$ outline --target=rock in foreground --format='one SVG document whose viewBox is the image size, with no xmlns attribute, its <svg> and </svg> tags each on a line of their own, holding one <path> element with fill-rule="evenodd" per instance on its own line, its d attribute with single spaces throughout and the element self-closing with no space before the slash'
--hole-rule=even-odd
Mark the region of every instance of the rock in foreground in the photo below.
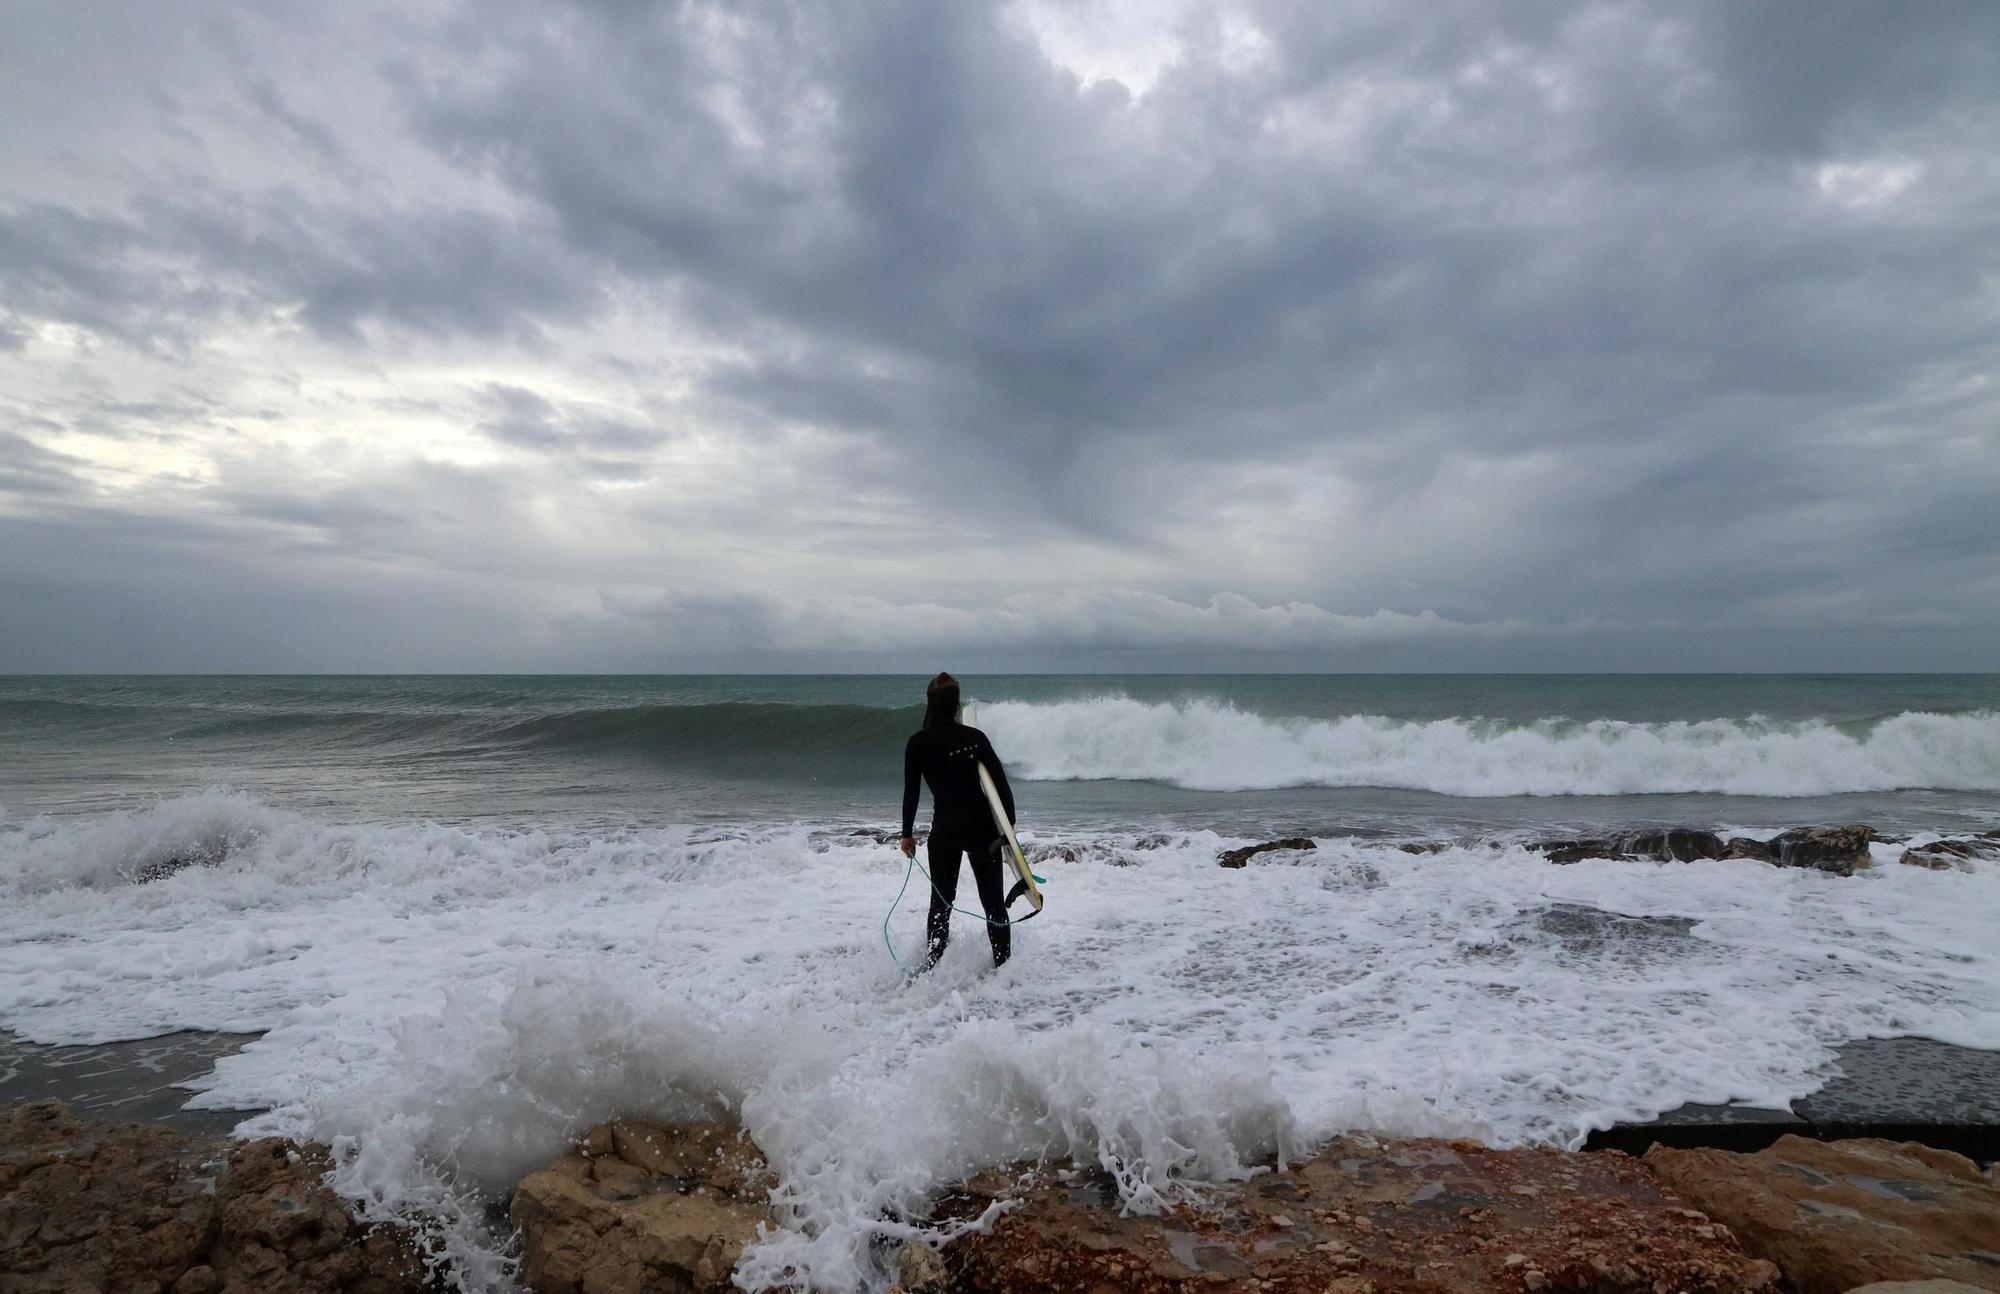
<svg viewBox="0 0 2000 1294">
<path fill-rule="evenodd" d="M 1783 832 L 1766 843 L 1779 866 L 1809 868 L 1847 877 L 1870 865 L 1870 845 L 1877 838 L 1872 828 L 1864 825 L 1850 825 L 1845 827 L 1798 829 Z"/>
<path fill-rule="evenodd" d="M 523 1235 L 523 1281 L 540 1294 L 640 1294 L 652 1291 L 725 1291 L 745 1246 L 772 1220 L 766 1203 L 772 1183 L 760 1151 L 741 1133 L 718 1123 L 663 1123 L 622 1119 L 593 1129 L 571 1154 L 523 1180 L 516 1189 L 509 1215 Z"/>
<path fill-rule="evenodd" d="M 1671 1188 L 1732 1229 L 1750 1251 L 1778 1262 L 1797 1294 L 1836 1294 L 1873 1281 L 1947 1279 L 2000 1291 L 2000 1192 L 1965 1157 L 1915 1144 L 1863 1139 L 1825 1143 L 1788 1135 L 1754 1155 L 1654 1147 L 1644 1161 Z"/>
<path fill-rule="evenodd" d="M 1101 1290 L 1364 1294 L 1370 1291 L 1537 1291 L 1541 1290 L 1743 1292 L 1771 1290 L 1777 1268 L 1745 1255 L 1728 1232 L 1665 1194 L 1637 1161 L 1616 1152 L 1577 1154 L 1544 1149 L 1496 1150 L 1465 1141 L 1338 1139 L 1313 1159 L 1217 1192 L 1208 1208 L 1183 1207 L 1163 1218 L 1121 1216 L 1107 1184 L 1085 1175 L 1044 1174 L 1019 1184 L 1001 1174 L 985 1174 L 950 1206 L 970 1215 L 998 1196 L 1018 1195 L 1021 1205 L 995 1222 L 990 1235 L 968 1234 L 947 1251 L 962 1288 L 1020 1293 Z"/>
<path fill-rule="evenodd" d="M 9 1294 L 36 1294 L 90 1290 L 171 1291 L 175 1294 L 412 1294 L 426 1288 L 423 1265 L 406 1233 L 395 1227 L 363 1227 L 321 1180 L 331 1165 L 324 1148 L 271 1139 L 235 1144 L 154 1125 L 86 1123 L 51 1100 L 11 1106 L 0 1119 L 0 1289 Z"/>
<path fill-rule="evenodd" d="M 2000 839 L 1981 837 L 1967 840 L 1942 839 L 1919 846 L 1907 847 L 1898 859 L 1901 864 L 1919 866 L 1934 870 L 1970 870 L 1971 861 L 2000 859 Z"/>
</svg>

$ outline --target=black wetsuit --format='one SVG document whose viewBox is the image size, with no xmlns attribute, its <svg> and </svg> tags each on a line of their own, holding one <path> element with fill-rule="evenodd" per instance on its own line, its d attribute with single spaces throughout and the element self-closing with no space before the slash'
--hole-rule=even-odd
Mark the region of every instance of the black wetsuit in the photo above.
<svg viewBox="0 0 2000 1294">
<path fill-rule="evenodd" d="M 928 960 L 934 964 L 947 946 L 952 904 L 959 878 L 961 853 L 970 860 L 981 903 L 988 918 L 988 933 L 996 966 L 1005 962 L 1011 952 L 1002 863 L 995 846 L 1000 834 L 976 775 L 981 762 L 991 775 L 1010 821 L 1015 815 L 1014 799 L 1002 766 L 986 736 L 977 729 L 956 722 L 915 732 L 906 745 L 902 835 L 912 836 L 919 799 L 919 778 L 931 788 L 935 812 L 926 850 L 933 889 L 928 922 Z"/>
</svg>

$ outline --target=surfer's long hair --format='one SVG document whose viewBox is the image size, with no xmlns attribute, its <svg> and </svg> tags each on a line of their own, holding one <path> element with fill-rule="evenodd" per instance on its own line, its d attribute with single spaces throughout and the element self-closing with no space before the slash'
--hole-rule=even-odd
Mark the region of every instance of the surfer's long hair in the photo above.
<svg viewBox="0 0 2000 1294">
<path fill-rule="evenodd" d="M 960 711 L 961 693 L 959 682 L 947 672 L 941 672 L 929 682 L 926 691 L 927 702 L 922 727 L 927 730 L 955 722 Z"/>
</svg>

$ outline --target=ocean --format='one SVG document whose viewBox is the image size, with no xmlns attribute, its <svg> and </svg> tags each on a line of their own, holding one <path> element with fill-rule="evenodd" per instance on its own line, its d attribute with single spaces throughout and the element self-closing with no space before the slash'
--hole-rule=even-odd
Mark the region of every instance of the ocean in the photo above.
<svg viewBox="0 0 2000 1294">
<path fill-rule="evenodd" d="M 1524 842 L 1668 824 L 1765 837 L 1784 827 L 1859 822 L 1916 842 L 2000 828 L 2000 676 L 964 676 L 967 699 L 1007 765 L 1049 908 L 1015 933 L 1015 960 L 996 971 L 970 918 L 935 972 L 911 981 L 927 888 L 894 851 L 903 741 L 921 717 L 922 677 L 0 677 L 0 1026 L 36 1043 L 98 1043 L 194 1029 L 262 1034 L 203 1081 L 197 1106 L 261 1110 L 238 1131 L 315 1137 L 337 1147 L 337 1184 L 370 1211 L 429 1220 L 472 1287 L 507 1287 L 506 1253 L 485 1209 L 583 1127 L 617 1113 L 741 1118 L 780 1171 L 782 1229 L 752 1249 L 743 1278 L 863 1289 L 881 1281 L 872 1238 L 918 1217 L 939 1188 L 985 1165 L 1058 1154 L 1103 1165 L 1140 1209 L 1346 1129 L 1578 1145 L 1591 1131 L 1695 1101 L 1782 1105 L 1818 1087 L 1840 1042 L 1905 1034 L 2000 1049 L 2000 863 L 1944 871 L 1898 866 L 1899 843 L 1851 879 L 1747 861 L 1548 863 Z M 1320 846 L 1223 870 L 1223 848 L 1295 834 Z"/>
</svg>

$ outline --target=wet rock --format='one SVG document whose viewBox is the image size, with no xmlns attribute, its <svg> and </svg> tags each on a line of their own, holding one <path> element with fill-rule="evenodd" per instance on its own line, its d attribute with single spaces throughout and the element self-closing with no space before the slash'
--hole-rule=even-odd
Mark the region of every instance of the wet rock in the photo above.
<svg viewBox="0 0 2000 1294">
<path fill-rule="evenodd" d="M 949 1273 L 936 1251 L 921 1241 L 913 1240 L 905 1242 L 899 1253 L 897 1265 L 897 1289 L 903 1294 L 950 1294 L 951 1282 Z"/>
<path fill-rule="evenodd" d="M 338 1291 L 347 1294 L 399 1294 L 428 1289 L 422 1261 L 408 1233 L 395 1227 L 363 1227 L 321 1180 L 332 1165 L 324 1148 L 269 1139 L 235 1145 L 154 1125 L 85 1123 L 56 1100 L 10 1106 L 0 1121 L 0 1288 L 9 1291 L 152 1290 L 186 1294 L 300 1294 Z"/>
<path fill-rule="evenodd" d="M 1968 840 L 1940 840 L 1905 849 L 1898 859 L 1901 864 L 1919 866 L 1934 870 L 1971 870 L 1969 865 L 1972 860 L 2000 858 L 2000 843 L 1982 838 Z"/>
<path fill-rule="evenodd" d="M 1850 877 L 1856 869 L 1868 867 L 1870 859 L 1869 845 L 1876 838 L 1873 829 L 1862 824 L 1842 827 L 1796 829 L 1781 833 L 1767 843 L 1778 866 L 1810 868 Z"/>
<path fill-rule="evenodd" d="M 773 1183 L 760 1150 L 740 1131 L 714 1122 L 674 1123 L 622 1119 L 590 1130 L 572 1153 L 519 1183 L 509 1213 L 523 1240 L 522 1281 L 539 1294 L 634 1294 L 654 1290 L 725 1291 L 744 1248 L 763 1224 L 773 1224 L 767 1201 Z"/>
<path fill-rule="evenodd" d="M 1724 842 L 1712 832 L 1684 829 L 1668 829 L 1627 833 L 1613 838 L 1621 857 L 1670 861 L 1688 861 L 1721 858 L 1725 848 Z"/>
<path fill-rule="evenodd" d="M 1225 851 L 1219 857 L 1220 866 L 1227 868 L 1244 868 L 1251 857 L 1270 851 L 1308 851 L 1316 849 L 1316 843 L 1312 839 L 1301 837 L 1291 837 Z"/>
<path fill-rule="evenodd" d="M 1547 854 L 1550 862 L 1566 864 L 1591 859 L 1669 861 L 1688 861 L 1719 858 L 1724 855 L 1725 843 L 1712 832 L 1684 829 L 1654 829 L 1617 834 L 1612 837 L 1542 842 L 1531 847 Z"/>
<path fill-rule="evenodd" d="M 1987 1294 L 1983 1290 L 1958 1281 L 1948 1280 L 1924 1280 L 1920 1281 L 1889 1281 L 1873 1283 L 1850 1290 L 1845 1294 Z"/>
<path fill-rule="evenodd" d="M 1612 859 L 1617 856 L 1614 847 L 1608 838 L 1541 841 L 1529 846 L 1531 850 L 1544 853 L 1550 863 L 1569 864 L 1594 859 Z"/>
<path fill-rule="evenodd" d="M 2000 1285 L 2000 1193 L 1969 1159 L 1921 1145 L 1872 1139 L 1823 1142 L 1788 1135 L 1752 1156 L 1714 1150 L 1674 1150 L 1655 1146 L 1644 1161 L 1668 1186 L 1734 1232 L 1748 1252 L 1777 1263 L 1796 1294 L 1837 1294 L 1868 1283 L 1889 1280 L 1956 1280 L 1989 1290 Z"/>
<path fill-rule="evenodd" d="M 1769 843 L 1745 837 L 1732 837 L 1727 843 L 1722 856 L 1726 859 L 1744 859 L 1770 863 L 1777 862 L 1776 855 Z"/>
<path fill-rule="evenodd" d="M 1696 1220 L 1634 1160 L 1615 1152 L 1579 1154 L 1545 1149 L 1496 1150 L 1468 1142 L 1352 1137 L 1338 1139 L 1311 1159 L 1220 1189 L 1154 1218 L 1124 1215 L 1109 1179 L 1090 1173 L 985 1174 L 947 1204 L 946 1218 L 973 1217 L 1000 1198 L 1016 1201 L 985 1233 L 965 1234 L 945 1251 L 962 1289 L 1011 1291 L 1156 1290 L 1336 1294 L 1411 1292 L 1556 1290 L 1742 1292 L 1771 1290 L 1777 1268 L 1744 1254 L 1725 1230 Z"/>
</svg>

